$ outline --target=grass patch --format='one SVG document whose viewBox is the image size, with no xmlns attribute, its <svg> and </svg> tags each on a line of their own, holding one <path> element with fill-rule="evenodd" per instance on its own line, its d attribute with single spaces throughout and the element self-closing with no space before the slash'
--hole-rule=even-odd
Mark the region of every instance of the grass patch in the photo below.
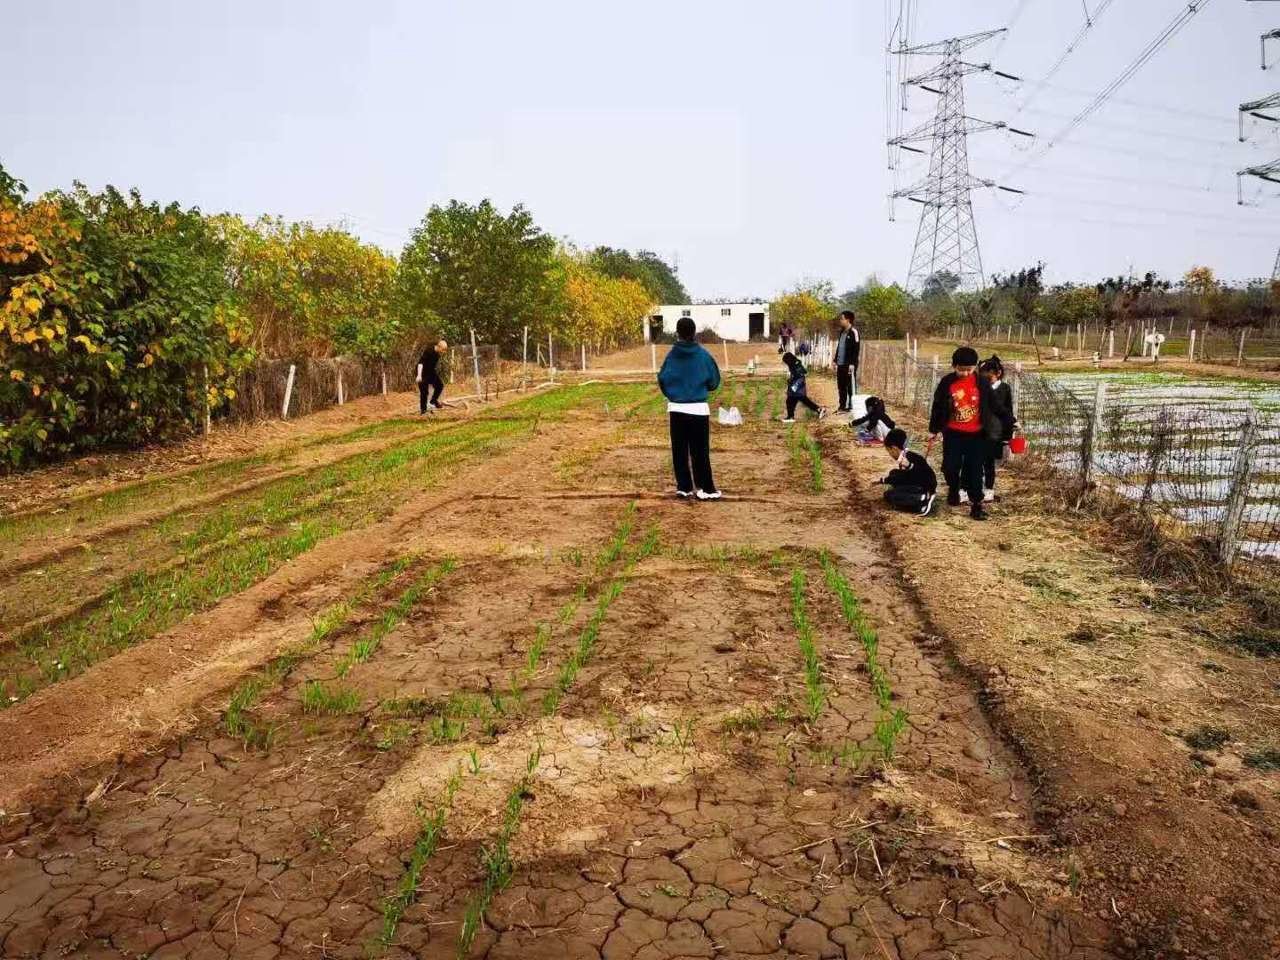
<svg viewBox="0 0 1280 960">
<path fill-rule="evenodd" d="M 1252 751 L 1246 754 L 1243 760 L 1244 764 L 1252 768 L 1264 771 L 1273 771 L 1280 770 L 1280 747 L 1269 745 Z"/>
<path fill-rule="evenodd" d="M 808 468 L 811 487 L 814 492 L 823 492 L 825 484 L 820 443 L 804 429 L 793 425 L 788 430 L 788 441 L 790 458 L 795 466 Z"/>
<path fill-rule="evenodd" d="M 360 706 L 360 698 L 358 692 L 352 688 L 340 686 L 331 688 L 322 681 L 310 680 L 304 686 L 302 693 L 302 708 L 305 713 L 332 715 L 343 715 L 356 712 Z"/>
<path fill-rule="evenodd" d="M 541 759 L 541 745 L 527 757 L 525 772 L 509 791 L 506 800 L 501 828 L 491 844 L 481 848 L 481 865 L 485 873 L 481 890 L 467 902 L 457 943 L 457 956 L 462 959 L 469 954 L 484 917 L 495 896 L 510 884 L 514 868 L 510 855 L 510 842 L 516 833 L 533 775 Z"/>
<path fill-rule="evenodd" d="M 1217 750 L 1222 748 L 1231 738 L 1230 732 L 1224 728 L 1208 725 L 1203 725 L 1183 734 L 1182 739 L 1191 747 L 1196 750 Z"/>
<path fill-rule="evenodd" d="M 446 783 L 439 799 L 429 812 L 419 806 L 416 811 L 419 824 L 418 835 L 395 893 L 383 902 L 382 910 L 383 922 L 377 943 L 384 948 L 389 947 L 394 941 L 396 929 L 406 910 L 415 901 L 425 865 L 437 849 L 453 798 L 461 784 L 462 772 L 460 768 L 452 774 Z"/>
<path fill-rule="evenodd" d="M 826 688 L 817 652 L 814 632 L 807 615 L 805 594 L 806 582 L 803 570 L 797 567 L 792 573 L 792 615 L 804 667 L 805 681 L 805 701 L 806 713 L 810 722 L 816 722 L 826 704 Z"/>
<path fill-rule="evenodd" d="M 843 616 L 862 646 L 867 671 L 879 711 L 873 732 L 882 757 L 886 760 L 892 759 L 896 748 L 896 741 L 905 728 L 908 715 L 903 709 L 893 707 L 890 681 L 878 658 L 878 636 L 862 610 L 860 602 L 847 581 L 827 552 L 823 551 L 820 558 L 828 588 L 837 596 Z M 861 748 L 854 759 L 861 759 Z"/>
</svg>

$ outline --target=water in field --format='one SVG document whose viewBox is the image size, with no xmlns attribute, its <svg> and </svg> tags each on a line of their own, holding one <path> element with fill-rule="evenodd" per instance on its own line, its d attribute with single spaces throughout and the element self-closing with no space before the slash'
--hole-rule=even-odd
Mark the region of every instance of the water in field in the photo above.
<svg viewBox="0 0 1280 960">
<path fill-rule="evenodd" d="M 1242 551 L 1259 556 L 1280 556 L 1280 384 L 1245 380 L 1201 379 L 1166 373 L 1140 371 L 1129 373 L 1078 373 L 1028 377 L 1024 383 L 1019 412 L 1031 443 L 1053 462 L 1068 471 L 1079 470 L 1086 427 L 1093 419 L 1098 383 L 1106 384 L 1093 459 L 1095 476 L 1122 495 L 1147 502 L 1209 537 L 1216 536 L 1226 515 L 1234 476 L 1240 467 L 1240 439 L 1248 416 L 1255 418 L 1257 442 L 1251 464 L 1241 523 Z"/>
</svg>

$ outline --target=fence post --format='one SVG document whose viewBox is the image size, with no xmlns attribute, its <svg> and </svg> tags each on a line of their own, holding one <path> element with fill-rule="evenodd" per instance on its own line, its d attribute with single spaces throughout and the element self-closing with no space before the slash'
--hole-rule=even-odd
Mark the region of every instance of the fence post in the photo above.
<svg viewBox="0 0 1280 960">
<path fill-rule="evenodd" d="M 587 355 L 585 342 L 581 344 L 581 370 L 586 372 L 587 366 Z"/>
<path fill-rule="evenodd" d="M 1020 409 L 1021 383 L 1022 373 L 1022 361 L 1019 360 L 1014 362 L 1014 373 L 1010 386 L 1012 406 L 1015 411 Z"/>
<path fill-rule="evenodd" d="M 1236 366 L 1241 366 L 1243 362 L 1245 339 L 1247 328 L 1242 328 L 1240 335 L 1239 343 Z"/>
<path fill-rule="evenodd" d="M 203 416 L 203 435 L 207 438 L 211 432 L 211 411 L 209 397 L 209 393 L 208 372 L 207 365 L 202 366 Z"/>
<path fill-rule="evenodd" d="M 1052 346 L 1056 330 L 1056 325 L 1051 324 L 1048 338 L 1046 346 Z"/>
<path fill-rule="evenodd" d="M 522 366 L 522 386 L 527 385 L 528 375 L 528 325 L 523 328 Z"/>
<path fill-rule="evenodd" d="M 1218 555 L 1221 562 L 1229 568 L 1235 560 L 1240 544 L 1240 531 L 1246 507 L 1249 482 L 1257 439 L 1257 421 L 1252 408 L 1248 413 L 1240 434 L 1240 443 L 1233 468 L 1226 509 L 1223 519 L 1218 544 Z"/>
<path fill-rule="evenodd" d="M 282 419 L 287 419 L 288 415 L 288 411 L 292 394 L 296 370 L 296 365 L 290 364 L 282 407 Z"/>
<path fill-rule="evenodd" d="M 914 363 L 911 355 L 909 351 L 904 358 L 903 402 L 911 404 L 914 408 L 914 384 L 913 379 Z"/>
<path fill-rule="evenodd" d="M 477 399 L 481 399 L 482 395 L 482 384 L 481 379 L 477 345 L 474 328 L 470 328 L 470 339 L 473 357 L 473 371 L 476 387 L 476 393 Z"/>
<path fill-rule="evenodd" d="M 1082 470 L 1080 500 L 1082 500 L 1090 481 L 1094 466 L 1099 435 L 1101 431 L 1105 406 L 1106 388 L 1105 381 L 1100 380 L 1096 385 L 1094 403 L 1091 420 L 1086 430 L 1082 450 Z"/>
<path fill-rule="evenodd" d="M 1190 362 L 1194 362 L 1195 356 L 1195 346 L 1197 331 L 1196 329 L 1189 329 L 1189 343 L 1187 357 Z"/>
<path fill-rule="evenodd" d="M 1112 359 L 1114 356 L 1114 326 L 1108 330 L 1108 346 L 1107 351 L 1108 359 Z"/>
<path fill-rule="evenodd" d="M 552 334 L 548 331 L 548 366 L 550 373 L 550 378 L 553 383 L 555 379 L 555 372 L 553 352 L 553 347 Z"/>
<path fill-rule="evenodd" d="M 382 366 L 381 375 L 381 392 L 384 397 L 388 394 L 388 387 L 385 361 Z"/>
<path fill-rule="evenodd" d="M 344 391 L 344 385 L 342 371 L 340 365 L 337 371 L 337 403 L 339 406 L 344 405 L 345 400 Z"/>
<path fill-rule="evenodd" d="M 657 373 L 656 354 L 656 344 L 652 342 L 650 343 L 651 351 L 651 373 Z"/>
<path fill-rule="evenodd" d="M 730 365 L 727 347 L 727 340 L 722 339 L 722 346 L 725 370 L 728 370 Z"/>
</svg>

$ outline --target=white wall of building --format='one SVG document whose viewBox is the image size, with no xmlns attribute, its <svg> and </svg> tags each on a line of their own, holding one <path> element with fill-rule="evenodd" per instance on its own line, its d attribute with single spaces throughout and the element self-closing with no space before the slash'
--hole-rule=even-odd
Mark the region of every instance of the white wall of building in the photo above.
<svg viewBox="0 0 1280 960">
<path fill-rule="evenodd" d="M 692 318 L 699 332 L 709 330 L 722 339 L 733 341 L 746 341 L 750 339 L 750 315 L 763 314 L 763 335 L 766 339 L 770 337 L 769 303 L 725 303 L 721 304 L 694 304 L 660 305 L 644 321 L 644 332 L 646 343 L 650 338 L 651 321 L 661 316 L 663 334 L 674 335 L 678 320 L 684 315 Z"/>
</svg>

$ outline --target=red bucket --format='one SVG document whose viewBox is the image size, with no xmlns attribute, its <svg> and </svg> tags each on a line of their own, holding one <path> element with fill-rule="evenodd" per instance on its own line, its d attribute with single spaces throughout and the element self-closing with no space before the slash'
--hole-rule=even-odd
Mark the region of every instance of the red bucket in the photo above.
<svg viewBox="0 0 1280 960">
<path fill-rule="evenodd" d="M 1025 453 L 1027 448 L 1027 439 L 1023 436 L 1019 435 L 1012 438 L 1009 442 L 1009 448 L 1011 453 L 1017 455 L 1021 455 Z"/>
</svg>

